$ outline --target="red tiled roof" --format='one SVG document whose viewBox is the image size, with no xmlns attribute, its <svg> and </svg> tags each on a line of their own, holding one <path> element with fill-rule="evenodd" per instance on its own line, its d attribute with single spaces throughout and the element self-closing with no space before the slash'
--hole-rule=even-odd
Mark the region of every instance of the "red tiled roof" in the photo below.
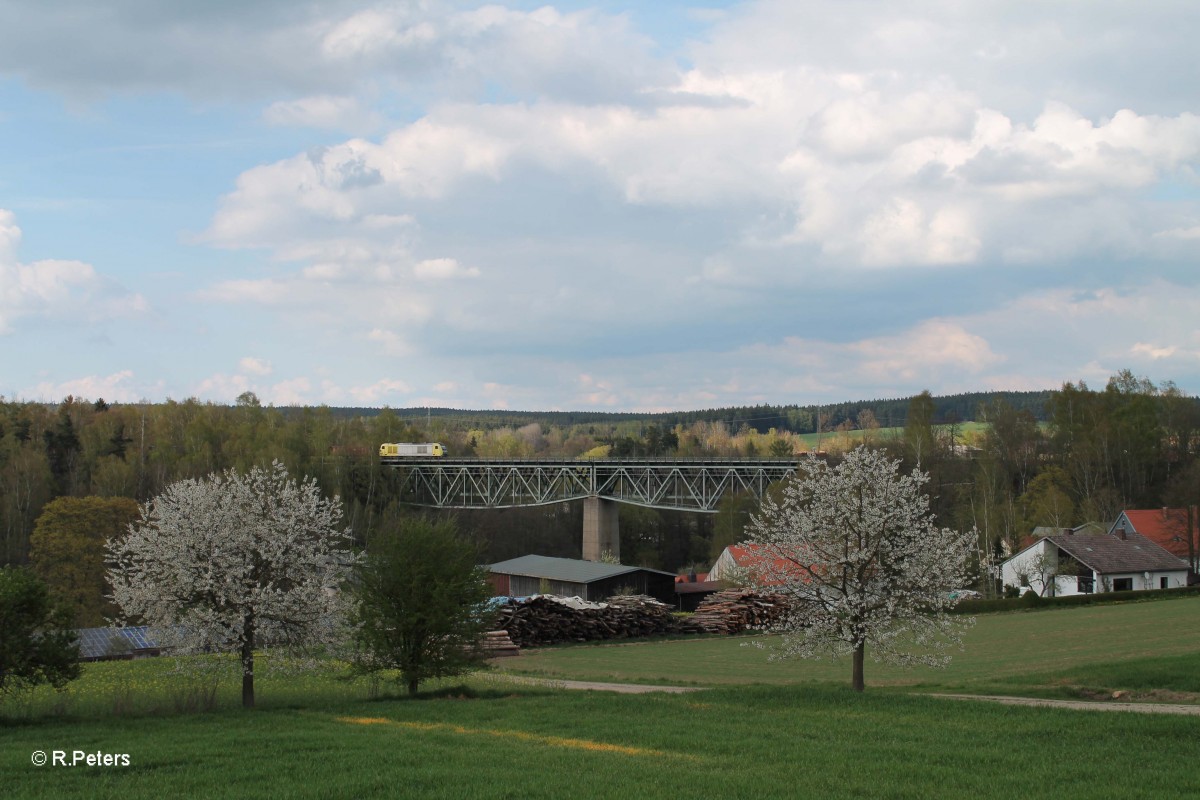
<svg viewBox="0 0 1200 800">
<path fill-rule="evenodd" d="M 1133 531 L 1149 539 L 1178 557 L 1185 559 L 1189 558 L 1187 512 L 1184 508 L 1148 509 L 1146 510 L 1124 510 L 1124 517 L 1128 520 Z M 1196 531 L 1193 525 L 1192 541 L 1196 543 Z M 1121 523 L 1119 518 L 1114 529 Z"/>
<path fill-rule="evenodd" d="M 768 579 L 767 576 L 793 576 L 802 580 L 807 580 L 807 574 L 790 559 L 779 557 L 771 557 L 769 553 L 765 553 L 766 548 L 761 544 L 730 545 L 727 550 L 737 565 L 755 577 L 758 583 L 763 586 L 778 585 L 785 582 L 782 578 Z"/>
<path fill-rule="evenodd" d="M 695 573 L 695 581 L 689 580 L 690 575 L 677 575 L 675 579 L 676 583 L 696 583 L 705 582 L 708 577 L 708 572 L 702 573 Z"/>
</svg>

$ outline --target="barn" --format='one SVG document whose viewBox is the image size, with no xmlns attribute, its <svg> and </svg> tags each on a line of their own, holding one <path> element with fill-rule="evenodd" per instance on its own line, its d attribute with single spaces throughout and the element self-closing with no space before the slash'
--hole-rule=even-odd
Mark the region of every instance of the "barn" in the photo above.
<svg viewBox="0 0 1200 800">
<path fill-rule="evenodd" d="M 646 594 L 670 605 L 675 605 L 675 574 L 647 568 L 537 555 L 527 555 L 490 565 L 490 578 L 495 595 L 521 597 L 536 594 L 550 594 L 562 596 L 576 596 L 589 601 L 600 601 L 617 594 L 626 593 Z"/>
</svg>

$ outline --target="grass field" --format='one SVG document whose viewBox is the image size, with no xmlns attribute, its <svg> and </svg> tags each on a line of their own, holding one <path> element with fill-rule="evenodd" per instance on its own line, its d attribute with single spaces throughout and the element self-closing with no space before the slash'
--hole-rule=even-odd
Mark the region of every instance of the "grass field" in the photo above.
<svg viewBox="0 0 1200 800">
<path fill-rule="evenodd" d="M 238 710 L 236 682 L 222 688 L 216 712 L 176 713 L 182 692 L 167 659 L 90 665 L 66 700 L 42 694 L 0 726 L 0 796 L 7 797 L 415 797 L 704 797 L 1025 798 L 1076 796 L 1107 798 L 1200 796 L 1200 718 L 1094 713 L 949 701 L 911 692 L 911 688 L 1051 688 L 1067 679 L 1131 689 L 1196 691 L 1200 666 L 1200 599 L 1102 606 L 981 617 L 956 665 L 944 673 L 903 673 L 868 667 L 868 693 L 859 696 L 847 690 L 848 665 L 766 664 L 764 652 L 727 639 L 606 647 L 557 648 L 504 661 L 505 668 L 571 677 L 689 680 L 718 688 L 685 695 L 619 695 L 510 684 L 497 675 L 444 686 L 420 699 L 368 699 L 368 682 L 343 680 L 335 667 L 303 678 L 265 675 L 259 679 L 259 710 Z M 129 754 L 128 767 L 32 766 L 34 750 Z"/>
<path fill-rule="evenodd" d="M 942 689 L 1036 688 L 1044 684 L 1044 677 L 1061 675 L 1097 663 L 1117 663 L 1150 657 L 1200 655 L 1200 597 L 1174 600 L 983 615 L 964 636 L 964 646 L 946 669 L 919 668 L 905 669 L 866 662 L 867 686 L 930 686 Z M 710 638 L 659 643 L 634 643 L 545 649 L 504 662 L 503 669 L 541 676 L 590 680 L 688 684 L 848 682 L 850 669 L 848 662 L 806 661 L 769 662 L 764 651 L 751 645 L 756 641 L 771 645 L 765 637 Z"/>
<path fill-rule="evenodd" d="M 819 435 L 815 433 L 798 434 L 796 438 L 800 439 L 808 450 L 833 450 L 842 451 L 852 449 L 869 437 L 873 441 L 884 441 L 903 438 L 904 431 L 903 427 L 888 427 L 868 431 L 858 430 L 825 432 Z M 957 439 L 960 444 L 987 431 L 989 427 L 985 422 L 964 422 L 956 426 Z"/>
</svg>

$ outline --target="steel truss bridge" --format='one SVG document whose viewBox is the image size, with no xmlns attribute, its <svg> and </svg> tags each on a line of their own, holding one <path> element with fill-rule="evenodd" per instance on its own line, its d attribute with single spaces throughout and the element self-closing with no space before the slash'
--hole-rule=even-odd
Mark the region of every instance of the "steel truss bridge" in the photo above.
<svg viewBox="0 0 1200 800">
<path fill-rule="evenodd" d="M 761 497 L 769 484 L 793 474 L 797 460 L 724 460 L 638 459 L 581 461 L 567 460 L 519 460 L 383 458 L 384 463 L 404 470 L 403 489 L 407 502 L 445 508 L 498 508 L 545 505 L 592 497 L 661 509 L 684 510 L 715 513 L 721 497 L 728 492 L 750 492 Z"/>
<path fill-rule="evenodd" d="M 761 497 L 771 483 L 792 475 L 798 463 L 795 459 L 758 460 L 718 459 L 619 459 L 582 461 L 538 459 L 521 460 L 385 457 L 381 462 L 402 471 L 402 492 L 406 502 L 443 508 L 504 508 L 553 504 L 582 499 L 584 504 L 583 558 L 598 561 L 602 555 L 620 555 L 615 503 L 626 503 L 654 508 L 714 513 L 723 494 L 746 491 Z"/>
</svg>

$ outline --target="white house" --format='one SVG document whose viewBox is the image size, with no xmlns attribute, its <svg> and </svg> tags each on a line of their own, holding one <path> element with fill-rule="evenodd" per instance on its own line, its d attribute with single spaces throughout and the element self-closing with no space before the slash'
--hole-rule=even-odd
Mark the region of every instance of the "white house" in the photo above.
<svg viewBox="0 0 1200 800">
<path fill-rule="evenodd" d="M 1145 537 L 1118 528 L 1114 533 L 1079 533 L 1065 529 L 1058 534 L 1045 536 L 1017 553 L 1001 565 L 1001 577 L 1005 587 L 1017 587 L 1023 591 L 1030 588 L 1042 596 L 1061 596 L 1099 592 L 1158 589 L 1187 586 L 1188 564 Z"/>
</svg>

